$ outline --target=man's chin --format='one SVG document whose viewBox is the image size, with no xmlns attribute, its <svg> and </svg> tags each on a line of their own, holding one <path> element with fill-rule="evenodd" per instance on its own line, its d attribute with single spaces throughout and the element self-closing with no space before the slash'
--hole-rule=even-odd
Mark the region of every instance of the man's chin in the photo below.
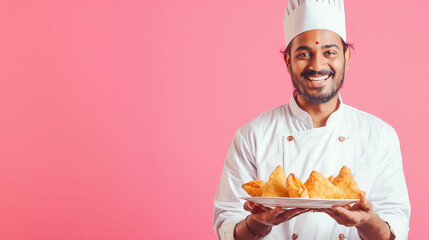
<svg viewBox="0 0 429 240">
<path fill-rule="evenodd" d="M 337 95 L 337 92 L 336 92 L 332 94 L 327 94 L 323 95 L 319 94 L 317 95 L 313 95 L 306 93 L 301 94 L 310 102 L 316 104 L 326 103 L 328 102 Z"/>
</svg>

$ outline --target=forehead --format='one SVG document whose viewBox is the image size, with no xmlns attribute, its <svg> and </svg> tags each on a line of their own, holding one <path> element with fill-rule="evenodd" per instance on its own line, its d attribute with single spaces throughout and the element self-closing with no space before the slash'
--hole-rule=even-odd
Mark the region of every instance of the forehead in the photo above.
<svg viewBox="0 0 429 240">
<path fill-rule="evenodd" d="M 318 46 L 329 45 L 334 44 L 341 48 L 342 48 L 342 40 L 340 36 L 336 33 L 329 30 L 317 29 L 315 30 L 310 30 L 302 33 L 296 36 L 291 43 L 291 48 L 292 50 L 297 48 L 301 46 L 313 46 L 320 45 Z"/>
</svg>

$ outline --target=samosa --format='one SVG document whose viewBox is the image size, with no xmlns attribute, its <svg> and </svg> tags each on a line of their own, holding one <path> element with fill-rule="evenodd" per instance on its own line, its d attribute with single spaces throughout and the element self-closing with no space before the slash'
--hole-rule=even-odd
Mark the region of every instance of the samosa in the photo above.
<svg viewBox="0 0 429 240">
<path fill-rule="evenodd" d="M 263 189 L 267 183 L 265 181 L 261 180 L 254 180 L 247 183 L 242 185 L 242 186 L 249 195 L 253 197 L 258 197 L 262 196 L 263 190 Z"/>
<path fill-rule="evenodd" d="M 359 189 L 355 180 L 354 179 L 352 174 L 349 168 L 345 166 L 343 166 L 340 171 L 337 177 L 333 179 L 332 184 L 339 188 L 340 189 L 347 195 L 346 198 L 349 199 L 359 199 L 362 197 L 361 196 L 365 195 L 365 192 Z"/>
<path fill-rule="evenodd" d="M 312 171 L 309 177 L 305 183 L 304 184 L 308 191 L 309 195 L 310 198 L 329 199 L 344 199 L 347 195 L 337 187 L 334 185 L 326 178 L 320 173 L 316 171 Z"/>
<path fill-rule="evenodd" d="M 288 191 L 289 197 L 302 198 L 309 198 L 308 190 L 298 177 L 294 176 L 296 175 L 292 173 L 287 177 L 286 184 Z"/>
<path fill-rule="evenodd" d="M 286 185 L 286 180 L 287 178 L 281 166 L 279 165 L 272 174 L 271 174 L 267 183 L 263 188 L 263 191 L 262 196 L 265 197 L 288 197 L 288 193 Z"/>
</svg>

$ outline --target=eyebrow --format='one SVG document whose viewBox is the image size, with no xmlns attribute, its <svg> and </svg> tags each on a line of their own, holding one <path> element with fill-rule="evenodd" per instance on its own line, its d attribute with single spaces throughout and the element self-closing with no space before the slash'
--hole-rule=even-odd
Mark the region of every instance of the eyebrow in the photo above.
<svg viewBox="0 0 429 240">
<path fill-rule="evenodd" d="M 307 46 L 299 46 L 295 51 L 295 52 L 303 50 L 311 51 L 311 47 Z"/>
<path fill-rule="evenodd" d="M 339 49 L 339 47 L 335 44 L 330 44 L 322 46 L 323 49 L 330 48 L 334 47 L 335 48 Z"/>
<path fill-rule="evenodd" d="M 329 44 L 321 46 L 322 49 L 333 48 L 341 49 L 335 44 Z M 310 51 L 312 50 L 312 48 L 308 46 L 302 46 L 298 47 L 295 51 L 295 52 L 303 50 Z"/>
</svg>

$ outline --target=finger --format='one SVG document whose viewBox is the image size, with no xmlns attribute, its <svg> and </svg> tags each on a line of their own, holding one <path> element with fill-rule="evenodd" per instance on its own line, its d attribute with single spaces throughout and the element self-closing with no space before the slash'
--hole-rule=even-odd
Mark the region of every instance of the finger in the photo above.
<svg viewBox="0 0 429 240">
<path fill-rule="evenodd" d="M 273 219 L 287 211 L 288 210 L 278 207 L 276 208 L 272 210 L 271 209 L 270 215 L 272 218 Z"/>
<path fill-rule="evenodd" d="M 290 209 L 286 211 L 283 213 L 282 214 L 286 216 L 288 216 L 289 219 L 299 215 L 301 214 L 309 211 L 309 209 L 295 208 L 297 209 Z"/>
<path fill-rule="evenodd" d="M 264 212 L 268 212 L 270 210 L 268 210 L 264 207 L 258 204 L 253 203 L 253 202 L 248 201 L 244 203 L 243 208 L 247 211 L 248 211 L 252 214 L 256 214 Z"/>
<path fill-rule="evenodd" d="M 330 216 L 338 223 L 345 226 L 349 227 L 354 226 L 356 225 L 356 221 L 355 218 L 350 218 L 350 217 L 343 214 L 339 211 L 337 211 L 333 209 L 326 209 L 326 213 Z M 349 211 L 345 209 L 344 209 L 342 210 Z"/>
<path fill-rule="evenodd" d="M 329 210 L 324 208 L 321 208 L 317 209 L 313 209 L 313 212 L 323 212 L 325 213 Z"/>
<path fill-rule="evenodd" d="M 359 223 L 363 218 L 364 217 L 363 212 L 362 210 L 358 210 L 356 211 L 354 210 L 350 211 L 344 208 L 340 207 L 336 207 L 331 210 L 334 210 L 336 212 L 338 217 L 341 218 L 345 226 L 353 226 Z"/>
<path fill-rule="evenodd" d="M 346 205 L 342 206 L 339 207 L 342 207 L 350 211 L 351 209 L 352 211 L 352 206 L 350 205 Z"/>
<path fill-rule="evenodd" d="M 325 213 L 335 220 L 338 224 L 344 225 L 345 223 L 344 219 L 336 212 L 334 210 L 330 209 L 321 209 L 320 211 Z"/>
<path fill-rule="evenodd" d="M 259 204 L 256 204 L 256 206 L 262 209 L 266 212 L 270 212 L 273 208 L 264 206 Z"/>
<path fill-rule="evenodd" d="M 309 208 L 296 208 L 294 212 L 299 215 L 300 214 L 305 213 L 311 211 Z"/>
<path fill-rule="evenodd" d="M 307 212 L 311 210 L 309 209 L 296 209 L 296 210 L 292 212 L 292 215 L 289 219 L 293 218 L 297 216 Z"/>
<path fill-rule="evenodd" d="M 254 207 L 255 206 L 253 202 L 247 201 L 243 204 L 243 208 L 247 211 L 251 211 Z"/>
<path fill-rule="evenodd" d="M 340 215 L 347 217 L 351 217 L 351 216 L 353 213 L 354 212 L 350 210 L 343 207 L 337 206 L 336 206 L 332 208 L 333 211 Z"/>
<path fill-rule="evenodd" d="M 372 203 L 370 201 L 369 202 L 365 196 L 362 196 L 360 200 L 362 209 L 367 212 L 371 211 L 372 209 Z"/>
<path fill-rule="evenodd" d="M 270 209 L 270 211 L 266 212 L 264 211 L 262 216 L 261 214 L 262 219 L 264 219 L 264 221 L 271 221 L 277 217 L 277 216 L 281 214 L 285 211 L 287 210 L 277 207 L 279 208 Z"/>
<path fill-rule="evenodd" d="M 323 209 L 322 211 L 329 214 L 334 216 L 338 217 L 341 215 L 339 213 L 332 209 Z"/>
<path fill-rule="evenodd" d="M 289 209 L 287 210 L 286 210 L 277 216 L 274 222 L 275 225 L 277 225 L 281 223 L 289 220 L 294 217 L 295 217 L 303 213 L 308 212 L 309 209 Z"/>
<path fill-rule="evenodd" d="M 277 225 L 278 223 L 277 219 L 279 215 L 280 215 L 286 211 L 285 209 L 280 208 L 277 208 L 273 209 L 269 212 L 268 213 L 264 213 L 264 216 L 260 216 L 262 217 L 261 220 L 263 220 L 264 223 L 271 225 Z"/>
</svg>

